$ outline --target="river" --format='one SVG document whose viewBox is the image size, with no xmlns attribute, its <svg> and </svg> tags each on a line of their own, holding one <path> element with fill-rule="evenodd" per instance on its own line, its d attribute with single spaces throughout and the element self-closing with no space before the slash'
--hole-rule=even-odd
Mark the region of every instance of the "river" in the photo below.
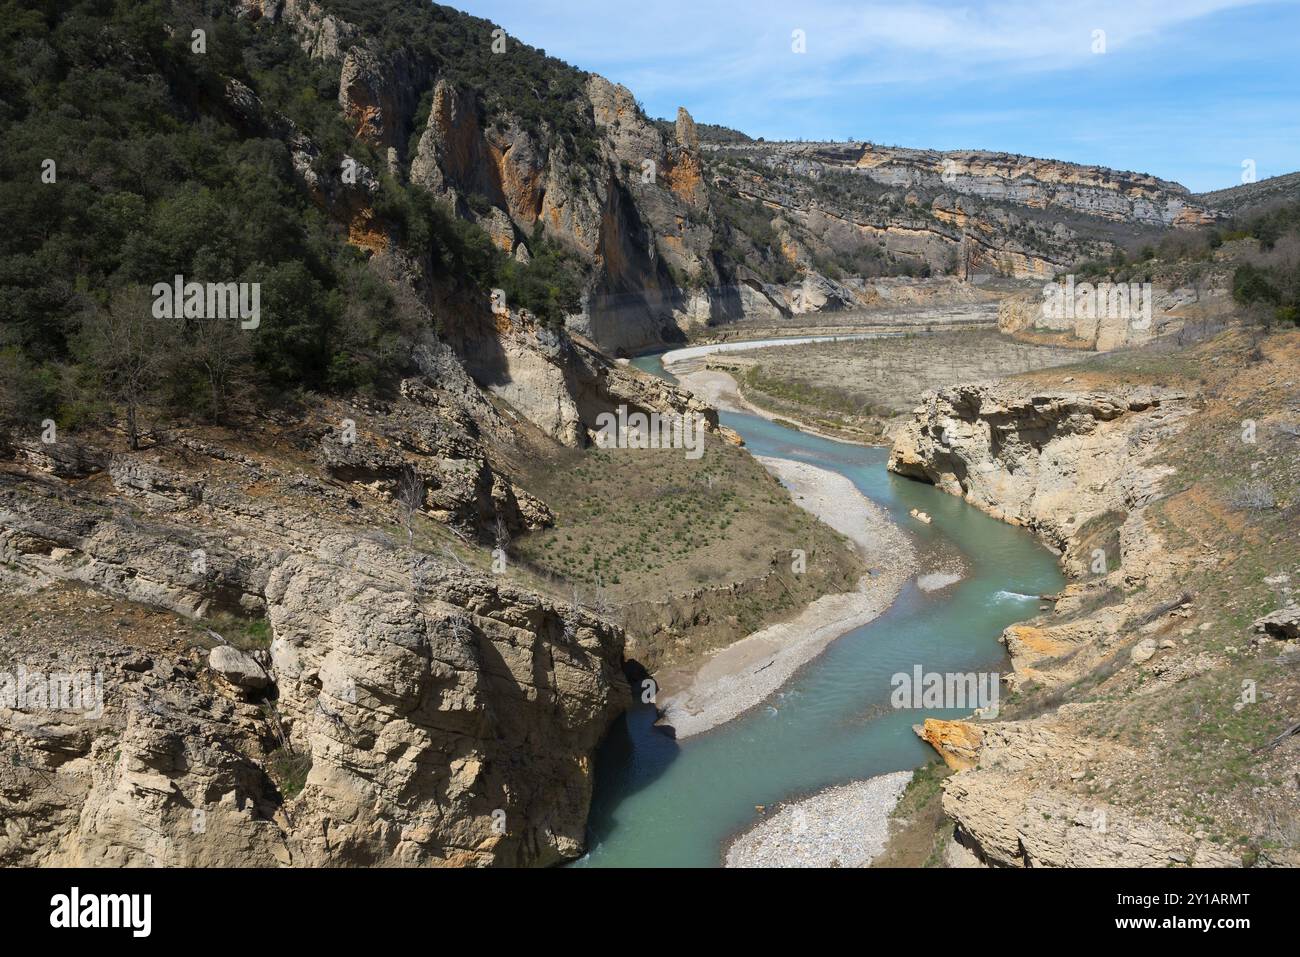
<svg viewBox="0 0 1300 957">
<path fill-rule="evenodd" d="M 721 421 L 741 435 L 752 453 L 798 460 L 843 474 L 914 536 L 920 553 L 937 540 L 961 552 L 969 569 L 966 579 L 928 595 L 910 582 L 885 614 L 840 638 L 801 671 L 770 701 L 732 722 L 679 743 L 654 726 L 655 707 L 639 704 L 616 722 L 598 754 L 588 853 L 572 866 L 719 866 L 727 839 L 756 821 L 755 805 L 770 805 L 849 781 L 919 766 L 935 756 L 911 729 L 926 716 L 958 717 L 967 711 L 894 710 L 890 706 L 891 676 L 918 666 L 933 672 L 1004 672 L 1008 659 L 997 639 L 1004 627 L 1037 613 L 1037 595 L 1058 590 L 1064 584 L 1054 556 L 1025 531 L 994 520 L 959 499 L 886 471 L 887 450 L 846 444 L 802 433 L 749 414 L 721 413 Z M 638 367 L 663 376 L 659 355 L 634 360 Z M 927 527 L 908 516 L 913 507 L 929 512 L 934 522 Z"/>
</svg>

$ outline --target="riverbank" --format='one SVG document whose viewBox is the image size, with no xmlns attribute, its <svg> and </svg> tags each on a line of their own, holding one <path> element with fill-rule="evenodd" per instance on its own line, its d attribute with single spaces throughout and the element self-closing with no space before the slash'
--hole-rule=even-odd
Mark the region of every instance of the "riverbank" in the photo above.
<svg viewBox="0 0 1300 957">
<path fill-rule="evenodd" d="M 798 340 L 760 340 L 723 349 L 702 346 L 666 353 L 665 364 L 688 373 L 703 369 L 731 374 L 736 383 L 734 390 L 757 415 L 798 424 L 801 429 L 833 439 L 866 444 L 886 444 L 908 419 L 923 393 L 959 382 L 981 382 L 1078 361 L 1077 350 L 1027 344 L 1000 334 L 996 329 L 947 329 L 935 332 L 873 337 L 808 337 Z"/>
<path fill-rule="evenodd" d="M 956 772 L 943 783 L 942 809 L 984 861 L 1003 866 L 1044 867 L 1295 866 L 1300 863 L 1300 833 L 1290 825 L 1297 797 L 1294 703 L 1300 691 L 1295 638 L 1262 623 L 1293 605 L 1300 462 L 1295 455 L 1294 382 L 1300 366 L 1300 333 L 1285 332 L 1261 339 L 1247 330 L 1231 331 L 1182 351 L 1166 347 L 1116 353 L 994 384 L 959 385 L 931 394 L 894 444 L 889 468 L 928 482 L 991 515 L 1029 528 L 1060 551 L 1062 568 L 1072 579 L 1044 614 L 1006 629 L 1003 637 L 1013 665 L 997 721 L 927 721 L 922 735 Z M 1077 827 L 1082 814 L 1107 826 Z M 1107 558 L 1104 570 L 1090 564 L 1098 554 Z"/>
<path fill-rule="evenodd" d="M 916 553 L 908 536 L 892 522 L 884 509 L 869 500 L 845 476 L 800 462 L 772 457 L 757 457 L 761 464 L 785 484 L 795 502 L 852 542 L 871 571 L 860 579 L 855 591 L 824 596 L 807 605 L 793 620 L 772 625 L 720 650 L 696 668 L 659 676 L 662 698 L 661 724 L 672 728 L 679 739 L 699 734 L 737 717 L 764 701 L 836 638 L 873 620 L 887 608 L 917 569 Z"/>
<path fill-rule="evenodd" d="M 742 393 L 736 379 L 729 372 L 703 367 L 707 356 L 713 353 L 704 351 L 714 347 L 694 347 L 689 349 L 675 350 L 664 355 L 664 368 L 676 378 L 681 386 L 720 411 L 742 412 L 758 416 L 772 422 L 796 428 L 800 431 L 834 441 L 863 446 L 879 446 L 885 443 L 868 441 L 859 436 L 853 436 L 846 433 L 826 431 L 796 417 L 775 412 L 755 404 Z M 772 345 L 772 340 L 733 345 L 742 345 L 746 349 Z"/>
<path fill-rule="evenodd" d="M 725 867 L 867 867 L 885 848 L 890 836 L 890 816 L 913 776 L 913 771 L 899 771 L 827 789 L 809 797 L 783 803 L 777 810 L 737 837 L 724 852 Z"/>
<path fill-rule="evenodd" d="M 921 664 L 931 671 L 997 670 L 1006 651 L 996 641 L 1003 628 L 1025 617 L 1027 604 L 1006 596 L 1056 592 L 1063 583 L 1054 557 L 1025 531 L 1008 526 L 929 486 L 888 476 L 885 451 L 830 441 L 751 415 L 724 411 L 725 424 L 744 440 L 747 451 L 760 458 L 796 459 L 841 476 L 889 515 L 916 550 L 916 562 L 925 573 L 944 571 L 963 558 L 964 580 L 927 593 L 907 581 L 881 614 L 864 626 L 836 635 L 773 693 L 742 715 L 681 742 L 656 726 L 667 694 L 661 690 L 657 705 L 635 705 L 598 754 L 587 854 L 577 867 L 715 867 L 723 864 L 723 848 L 756 821 L 755 806 L 774 807 L 828 788 L 925 764 L 932 752 L 910 729 L 919 718 L 915 710 L 891 708 L 892 676 Z M 692 676 L 670 682 L 662 669 L 651 673 L 670 693 L 687 686 Z M 771 577 L 799 583 L 779 557 Z M 647 373 L 662 371 L 657 357 L 637 362 Z M 809 548 L 809 575 L 827 558 Z M 934 518 L 929 525 L 907 517 L 913 508 Z M 925 861 L 918 838 L 915 856 Z"/>
</svg>

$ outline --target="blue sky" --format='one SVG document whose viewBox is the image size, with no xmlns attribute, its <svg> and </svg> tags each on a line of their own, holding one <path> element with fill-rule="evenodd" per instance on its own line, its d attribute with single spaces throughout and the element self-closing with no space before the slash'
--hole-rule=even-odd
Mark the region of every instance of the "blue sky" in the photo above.
<svg viewBox="0 0 1300 957">
<path fill-rule="evenodd" d="M 1255 3 L 1250 0 L 1100 0 L 1096 2 L 880 3 L 845 0 L 718 2 L 711 0 L 575 0 L 559 3 L 519 0 L 462 0 L 454 5 L 499 23 L 514 37 L 629 87 L 653 116 L 673 117 L 681 104 L 698 120 L 732 126 L 754 136 L 782 139 L 862 139 L 911 147 L 993 149 L 1152 173 L 1201 191 L 1240 184 L 1243 160 L 1253 160 L 1258 178 L 1300 170 L 1300 0 Z M 794 30 L 804 31 L 806 53 L 792 52 Z M 1094 31 L 1104 31 L 1105 53 L 1093 53 Z"/>
</svg>

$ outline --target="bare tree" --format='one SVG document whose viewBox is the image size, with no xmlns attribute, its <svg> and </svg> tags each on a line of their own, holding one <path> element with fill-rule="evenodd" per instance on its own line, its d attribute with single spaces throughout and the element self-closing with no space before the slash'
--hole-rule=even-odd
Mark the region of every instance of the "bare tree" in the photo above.
<svg viewBox="0 0 1300 957">
<path fill-rule="evenodd" d="M 142 416 L 158 398 L 174 355 L 177 330 L 172 320 L 153 318 L 151 300 L 144 287 L 129 287 L 114 295 L 107 306 L 92 305 L 84 315 L 77 347 L 93 378 L 96 392 L 122 411 L 129 449 L 137 450 L 140 444 Z"/>
<path fill-rule="evenodd" d="M 412 467 L 408 467 L 402 470 L 394 497 L 397 505 L 402 526 L 408 532 L 408 544 L 413 544 L 414 516 L 425 506 L 425 482 Z"/>
<path fill-rule="evenodd" d="M 574 583 L 571 588 L 571 592 L 570 603 L 575 612 L 580 612 L 585 606 L 585 599 L 578 585 Z"/>
<path fill-rule="evenodd" d="M 511 538 L 509 530 L 503 517 L 498 514 L 495 522 L 494 535 L 496 548 L 500 549 L 503 553 L 507 553 L 511 542 Z"/>
<path fill-rule="evenodd" d="M 468 572 L 470 568 L 449 546 L 443 545 L 442 552 L 444 557 L 458 566 L 463 571 Z"/>
<path fill-rule="evenodd" d="M 1250 482 L 1235 489 L 1229 496 L 1229 504 L 1235 508 L 1248 511 L 1266 511 L 1273 508 L 1276 503 L 1274 492 L 1268 482 Z"/>
<path fill-rule="evenodd" d="M 613 606 L 606 592 L 603 581 L 598 580 L 595 592 L 591 602 L 591 610 L 599 617 L 603 619 L 608 619 L 613 611 Z"/>
<path fill-rule="evenodd" d="M 210 407 L 209 416 L 213 422 L 220 423 L 230 409 L 233 396 L 247 384 L 246 371 L 251 350 L 248 333 L 241 329 L 237 323 L 222 321 L 199 321 L 195 328 L 191 355 L 194 362 L 204 374 L 207 381 Z"/>
</svg>

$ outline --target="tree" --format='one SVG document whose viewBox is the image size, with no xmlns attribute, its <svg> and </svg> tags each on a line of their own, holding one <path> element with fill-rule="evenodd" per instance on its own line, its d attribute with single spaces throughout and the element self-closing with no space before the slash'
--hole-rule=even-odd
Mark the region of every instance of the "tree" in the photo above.
<svg viewBox="0 0 1300 957">
<path fill-rule="evenodd" d="M 406 467 L 402 472 L 398 481 L 395 497 L 402 526 L 408 532 L 408 543 L 413 545 L 414 516 L 425 506 L 425 488 L 424 481 L 412 467 Z"/>
<path fill-rule="evenodd" d="M 135 451 L 140 445 L 142 416 L 156 405 L 175 356 L 174 346 L 178 340 L 176 321 L 153 318 L 151 297 L 142 286 L 129 286 L 114 294 L 107 305 L 93 305 L 84 313 L 76 349 L 97 395 L 121 412 L 130 450 Z"/>
<path fill-rule="evenodd" d="M 189 358 L 204 376 L 208 398 L 208 418 L 215 423 L 221 423 L 230 410 L 239 391 L 250 386 L 249 363 L 251 352 L 249 333 L 239 327 L 237 322 L 222 320 L 200 320 L 195 326 L 192 345 L 188 351 Z"/>
</svg>

